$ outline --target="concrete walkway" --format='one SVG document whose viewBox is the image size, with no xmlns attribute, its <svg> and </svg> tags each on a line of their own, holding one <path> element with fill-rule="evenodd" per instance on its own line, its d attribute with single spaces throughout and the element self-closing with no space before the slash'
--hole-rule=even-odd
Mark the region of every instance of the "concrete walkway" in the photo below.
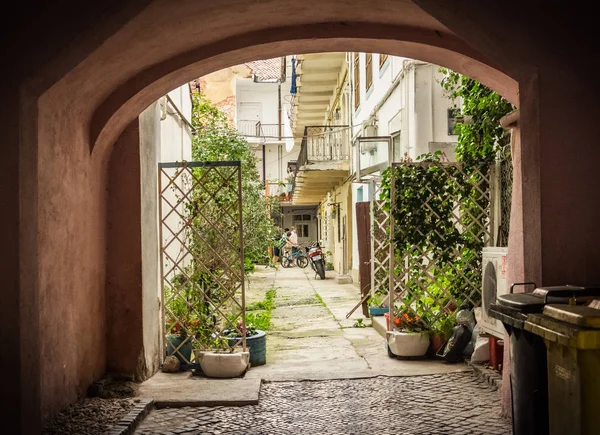
<svg viewBox="0 0 600 435">
<path fill-rule="evenodd" d="M 333 380 L 385 376 L 409 376 L 442 374 L 470 370 L 465 364 L 448 364 L 444 362 L 431 360 L 405 361 L 388 357 L 383 338 L 374 327 L 352 327 L 359 318 L 366 325 L 371 325 L 371 319 L 364 318 L 360 306 L 348 320 L 345 315 L 361 300 L 358 287 L 353 284 L 337 284 L 335 272 L 327 271 L 326 280 L 316 279 L 310 266 L 303 270 L 298 267 L 273 269 L 259 266 L 251 276 L 246 291 L 248 303 L 264 300 L 267 290 L 274 287 L 277 295 L 275 299 L 276 307 L 272 312 L 273 329 L 267 332 L 267 363 L 262 366 L 252 367 L 241 379 L 211 379 L 195 376 L 188 372 L 173 374 L 158 373 L 140 386 L 140 397 L 153 399 L 158 406 L 178 407 L 183 406 L 245 405 L 258 403 L 261 381 Z"/>
<path fill-rule="evenodd" d="M 465 364 L 448 364 L 442 361 L 433 360 L 403 361 L 388 357 L 383 338 L 373 327 L 358 328 L 353 326 L 357 319 L 363 319 L 363 324 L 370 325 L 372 319 L 364 318 L 360 306 L 348 320 L 345 315 L 360 301 L 360 292 L 355 284 L 337 284 L 335 272 L 327 271 L 326 280 L 316 279 L 309 265 L 305 270 L 298 267 L 273 269 L 261 267 L 251 276 L 247 295 L 250 302 L 263 299 L 267 290 L 272 286 L 277 290 L 276 307 L 272 312 L 273 329 L 267 333 L 267 364 L 252 368 L 245 375 L 246 379 L 258 378 L 271 381 L 296 380 L 313 380 L 359 378 L 379 376 L 408 376 L 459 372 L 469 370 Z"/>
</svg>

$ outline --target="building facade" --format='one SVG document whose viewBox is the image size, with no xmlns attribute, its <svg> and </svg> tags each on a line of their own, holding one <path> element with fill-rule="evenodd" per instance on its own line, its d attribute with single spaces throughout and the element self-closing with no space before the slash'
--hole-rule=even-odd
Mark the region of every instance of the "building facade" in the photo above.
<svg viewBox="0 0 600 435">
<path fill-rule="evenodd" d="M 299 89 L 296 98 L 294 121 L 295 134 L 300 144 L 297 179 L 301 183 L 295 187 L 293 198 L 294 203 L 306 203 L 316 205 L 320 238 L 334 270 L 358 283 L 359 269 L 359 249 L 356 219 L 356 204 L 370 200 L 375 193 L 370 180 L 378 180 L 383 170 L 393 162 L 416 158 L 423 153 L 441 151 L 443 160 L 453 161 L 457 137 L 453 130 L 455 102 L 447 98 L 440 83 L 443 77 L 438 66 L 410 59 L 382 54 L 353 52 L 297 56 Z"/>
</svg>

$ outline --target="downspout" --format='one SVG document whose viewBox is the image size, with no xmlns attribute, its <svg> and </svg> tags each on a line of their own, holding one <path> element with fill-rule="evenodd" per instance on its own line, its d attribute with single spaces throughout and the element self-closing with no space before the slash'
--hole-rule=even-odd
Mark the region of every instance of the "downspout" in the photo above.
<svg viewBox="0 0 600 435">
<path fill-rule="evenodd" d="M 282 109 L 281 88 L 281 81 L 279 81 L 278 84 L 278 131 L 279 141 L 283 140 L 282 139 Z"/>
<path fill-rule="evenodd" d="M 435 128 L 434 119 L 435 118 L 434 111 L 434 78 L 433 67 L 429 65 L 431 75 L 431 79 L 429 88 L 430 98 L 430 115 L 431 119 L 430 123 L 431 127 L 431 140 L 430 144 L 435 142 L 435 131 L 434 126 Z"/>
<path fill-rule="evenodd" d="M 266 179 L 267 181 L 266 174 L 266 147 L 265 143 L 263 143 L 262 148 L 262 159 L 263 177 L 263 181 L 265 185 L 265 189 L 266 187 Z M 267 197 L 268 196 L 268 192 L 266 192 Z"/>
</svg>

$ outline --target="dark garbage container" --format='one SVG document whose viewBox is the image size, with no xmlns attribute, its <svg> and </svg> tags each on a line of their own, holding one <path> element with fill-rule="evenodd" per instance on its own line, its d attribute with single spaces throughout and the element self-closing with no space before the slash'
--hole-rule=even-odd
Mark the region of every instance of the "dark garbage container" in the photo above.
<svg viewBox="0 0 600 435">
<path fill-rule="evenodd" d="M 518 285 L 536 285 L 532 283 L 521 283 L 511 285 L 511 293 L 498 296 L 496 304 L 491 304 L 489 312 L 491 316 L 503 322 L 510 338 L 511 371 L 509 380 L 511 389 L 513 422 L 513 435 L 544 435 L 549 433 L 548 398 L 547 353 L 546 347 L 541 337 L 526 330 L 525 323 L 529 315 L 542 312 L 545 305 L 552 303 L 567 303 L 575 297 L 581 303 L 591 300 L 595 296 L 600 296 L 600 287 L 584 287 L 571 285 L 535 288 L 534 292 L 526 293 L 513 293 L 513 288 Z"/>
<path fill-rule="evenodd" d="M 525 323 L 525 330 L 543 339 L 547 350 L 547 362 L 549 405 L 549 434 L 554 435 L 595 435 L 600 434 L 600 309 L 575 305 L 552 305 L 544 306 L 543 314 L 532 314 Z M 596 305 L 600 305 L 599 300 Z"/>
</svg>

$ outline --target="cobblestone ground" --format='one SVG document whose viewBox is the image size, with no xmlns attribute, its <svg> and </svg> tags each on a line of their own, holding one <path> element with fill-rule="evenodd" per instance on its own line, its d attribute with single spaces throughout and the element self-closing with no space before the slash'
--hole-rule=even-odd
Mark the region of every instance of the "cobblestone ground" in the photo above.
<svg viewBox="0 0 600 435">
<path fill-rule="evenodd" d="M 259 404 L 255 406 L 232 407 L 161 409 L 152 411 L 138 428 L 135 434 L 303 434 L 392 434 L 396 435 L 439 434 L 483 434 L 487 435 L 511 434 L 510 423 L 500 417 L 500 394 L 474 377 L 472 373 L 466 373 L 408 377 L 313 381 L 283 382 L 266 383 L 262 385 Z"/>
</svg>

